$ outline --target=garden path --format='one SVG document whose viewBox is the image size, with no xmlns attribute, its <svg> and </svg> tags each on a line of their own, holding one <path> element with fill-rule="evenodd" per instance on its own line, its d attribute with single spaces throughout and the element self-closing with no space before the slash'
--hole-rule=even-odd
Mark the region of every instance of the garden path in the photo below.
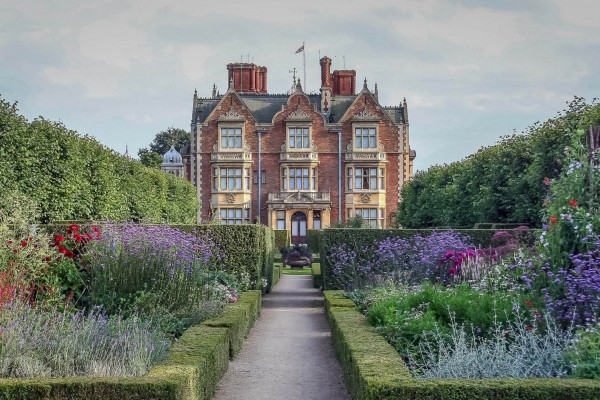
<svg viewBox="0 0 600 400">
<path fill-rule="evenodd" d="M 289 399 L 316 400 L 345 400 L 350 398 L 343 379 L 341 368 L 335 356 L 331 340 L 330 330 L 324 314 L 322 293 L 317 289 L 312 288 L 312 277 L 301 275 L 283 275 L 271 293 L 263 297 L 261 316 L 256 322 L 236 359 L 230 362 L 228 370 L 222 380 L 215 396 L 214 400 L 234 400 L 238 399 L 251 400 Z"/>
</svg>

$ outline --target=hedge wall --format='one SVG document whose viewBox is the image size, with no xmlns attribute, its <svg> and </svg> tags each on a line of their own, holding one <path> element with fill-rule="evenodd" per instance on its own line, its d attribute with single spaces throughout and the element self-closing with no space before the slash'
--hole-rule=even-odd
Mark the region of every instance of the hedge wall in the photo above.
<svg viewBox="0 0 600 400">
<path fill-rule="evenodd" d="M 244 224 L 240 225 L 170 225 L 174 227 L 189 232 L 200 234 L 207 232 L 215 243 L 218 252 L 224 256 L 222 260 L 222 270 L 239 276 L 243 273 L 248 273 L 251 281 L 255 282 L 255 288 L 259 288 L 263 277 L 267 280 L 267 286 L 262 289 L 266 292 L 270 292 L 272 284 L 272 271 L 275 251 L 272 230 L 266 226 L 257 224 Z"/>
<path fill-rule="evenodd" d="M 290 246 L 291 239 L 290 232 L 289 230 L 274 230 L 275 244 L 276 249 L 278 249 L 284 247 L 286 248 Z"/>
<path fill-rule="evenodd" d="M 192 223 L 196 221 L 198 206 L 195 188 L 188 181 L 163 172 L 145 167 L 137 161 L 128 159 L 101 144 L 92 137 L 80 135 L 60 123 L 48 121 L 42 118 L 29 122 L 19 114 L 15 104 L 9 104 L 0 97 L 0 183 L 3 193 L 19 192 L 33 200 L 40 207 L 42 223 L 60 220 L 125 220 L 182 223 Z"/>
<path fill-rule="evenodd" d="M 335 351 L 342 367 L 347 384 L 353 399 L 362 400 L 487 400 L 492 399 L 517 400 L 591 400 L 600 398 L 600 382 L 591 380 L 569 379 L 482 379 L 478 380 L 456 379 L 417 380 L 412 378 L 401 357 L 389 343 L 369 325 L 363 315 L 356 310 L 351 300 L 343 298 L 341 292 L 325 291 L 326 314 L 332 331 L 332 339 Z"/>
<path fill-rule="evenodd" d="M 313 253 L 318 254 L 320 253 L 320 236 L 321 230 L 320 230 L 311 229 L 307 230 L 307 243 L 308 247 L 312 250 Z"/>
<path fill-rule="evenodd" d="M 345 243 L 355 249 L 366 243 L 371 243 L 376 240 L 382 240 L 389 237 L 411 238 L 417 235 L 425 236 L 433 232 L 447 231 L 449 230 L 417 229 L 379 229 L 357 228 L 344 228 L 336 229 L 332 228 L 323 230 L 320 235 L 321 239 L 321 270 L 324 289 L 338 289 L 333 283 L 331 272 L 331 267 L 328 262 L 328 257 L 332 247 Z M 470 237 L 475 245 L 484 248 L 489 246 L 491 237 L 499 230 L 489 229 L 455 229 L 455 231 Z M 530 239 L 534 237 L 536 231 L 529 231 Z"/>
<path fill-rule="evenodd" d="M 0 399 L 7 400 L 104 400 L 108 399 L 129 400 L 207 400 L 212 397 L 219 381 L 227 369 L 230 355 L 236 354 L 240 342 L 247 333 L 260 313 L 261 291 L 250 291 L 242 293 L 237 303 L 227 305 L 222 315 L 206 323 L 188 328 L 170 350 L 167 359 L 150 370 L 146 376 L 131 378 L 87 378 L 81 377 L 34 379 L 0 379 Z"/>
<path fill-rule="evenodd" d="M 579 129 L 587 130 L 590 125 L 600 124 L 600 104 L 586 104 L 582 98 L 576 98 L 562 113 L 542 124 L 536 123 L 523 134 L 504 137 L 495 145 L 483 148 L 461 161 L 446 165 L 436 165 L 423 172 L 417 172 L 411 180 L 402 186 L 401 201 L 399 205 L 397 223 L 406 228 L 423 228 L 439 226 L 472 226 L 478 222 L 501 223 L 526 223 L 532 226 L 542 227 L 541 210 L 548 189 L 543 183 L 544 178 L 558 178 L 564 163 L 564 148 L 572 142 L 567 132 Z"/>
</svg>

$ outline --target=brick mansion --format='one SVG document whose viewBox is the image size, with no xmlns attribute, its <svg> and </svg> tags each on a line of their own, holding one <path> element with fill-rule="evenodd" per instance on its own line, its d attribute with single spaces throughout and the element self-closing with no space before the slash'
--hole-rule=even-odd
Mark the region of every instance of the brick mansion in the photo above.
<svg viewBox="0 0 600 400">
<path fill-rule="evenodd" d="M 331 70 L 332 59 L 324 57 L 320 61 L 321 83 L 320 94 L 306 94 L 298 79 L 289 94 L 270 94 L 267 90 L 267 68 L 250 63 L 236 63 L 227 65 L 229 88 L 224 94 L 217 94 L 214 85 L 212 96 L 204 99 L 194 93 L 191 128 L 191 146 L 182 150 L 175 166 L 196 186 L 200 205 L 198 220 L 202 222 L 218 216 L 226 225 L 260 222 L 273 228 L 291 230 L 293 242 L 303 242 L 307 229 L 319 229 L 360 214 L 371 227 L 389 227 L 395 219 L 401 186 L 412 176 L 413 163 L 416 153 L 410 148 L 407 104 L 405 100 L 397 106 L 385 107 L 379 103 L 377 85 L 370 91 L 365 80 L 361 90 L 356 94 L 356 70 Z"/>
</svg>

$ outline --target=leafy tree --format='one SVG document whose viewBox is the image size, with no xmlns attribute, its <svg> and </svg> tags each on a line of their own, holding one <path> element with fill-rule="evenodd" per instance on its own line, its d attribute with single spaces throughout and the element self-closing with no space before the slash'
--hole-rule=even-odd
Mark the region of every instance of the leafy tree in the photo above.
<svg viewBox="0 0 600 400">
<path fill-rule="evenodd" d="M 159 168 L 163 160 L 163 156 L 170 148 L 173 144 L 179 152 L 183 146 L 189 146 L 190 143 L 189 132 L 182 129 L 170 127 L 167 130 L 159 132 L 155 137 L 149 148 L 141 148 L 138 152 L 138 156 L 143 165 L 154 168 Z"/>
</svg>

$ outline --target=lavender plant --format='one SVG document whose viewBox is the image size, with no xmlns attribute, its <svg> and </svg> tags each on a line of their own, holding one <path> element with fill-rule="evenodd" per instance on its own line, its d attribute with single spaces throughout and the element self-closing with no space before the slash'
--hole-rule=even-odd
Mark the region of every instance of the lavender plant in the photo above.
<svg viewBox="0 0 600 400">
<path fill-rule="evenodd" d="M 213 242 L 207 237 L 198 238 L 167 226 L 147 226 L 131 224 L 105 226 L 103 230 L 102 240 L 93 243 L 88 250 L 89 266 L 89 296 L 91 305 L 102 305 L 104 309 L 111 314 L 122 312 L 130 313 L 137 309 L 159 315 L 176 316 L 167 320 L 187 319 L 191 322 L 199 322 L 195 315 L 204 315 L 198 310 L 218 308 L 207 303 L 213 301 L 222 304 L 228 300 L 226 293 L 219 289 L 220 278 L 209 269 L 216 256 L 213 252 Z"/>
<path fill-rule="evenodd" d="M 409 240 L 393 237 L 367 244 L 359 248 L 351 248 L 344 244 L 332 248 L 328 258 L 336 284 L 347 290 L 351 290 L 371 285 L 376 281 L 386 277 L 402 281 L 410 285 L 421 282 L 424 278 L 439 282 L 447 276 L 447 269 L 441 263 L 449 251 L 465 250 L 474 248 L 469 238 L 453 231 L 434 232 L 426 236 L 415 236 Z"/>
<path fill-rule="evenodd" d="M 96 308 L 86 315 L 82 310 L 74 314 L 52 310 L 46 311 L 15 303 L 4 307 L 0 319 L 0 328 L 2 332 L 2 346 L 0 346 L 0 376 L 25 378 L 30 377 L 71 376 L 79 375 L 88 376 L 137 376 L 145 374 L 149 367 L 165 356 L 170 344 L 163 333 L 135 316 L 125 319 L 118 317 L 108 317 Z"/>
<path fill-rule="evenodd" d="M 451 325 L 451 340 L 447 339 L 446 331 L 435 330 L 432 336 L 423 338 L 420 344 L 421 359 L 409 354 L 410 365 L 416 366 L 413 372 L 415 377 L 423 379 L 456 378 L 478 379 L 483 378 L 510 378 L 555 377 L 566 375 L 567 367 L 564 354 L 574 345 L 574 335 L 555 326 L 550 319 L 546 319 L 544 331 L 538 329 L 536 323 L 530 325 L 517 315 L 514 322 L 502 324 L 495 319 L 491 337 L 482 337 L 475 332 L 473 328 L 469 332 L 465 325 L 459 325 L 453 318 Z"/>
</svg>

